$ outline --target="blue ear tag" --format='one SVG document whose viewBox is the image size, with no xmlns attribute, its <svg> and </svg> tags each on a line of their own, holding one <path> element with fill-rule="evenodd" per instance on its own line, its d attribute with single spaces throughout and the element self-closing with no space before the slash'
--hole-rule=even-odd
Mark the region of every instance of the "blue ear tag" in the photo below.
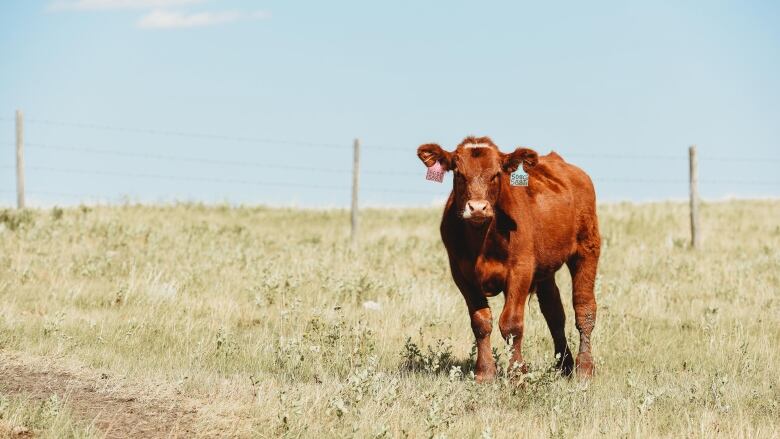
<svg viewBox="0 0 780 439">
<path fill-rule="evenodd" d="M 523 169 L 520 165 L 514 172 L 510 174 L 510 186 L 528 186 L 528 175 Z"/>
</svg>

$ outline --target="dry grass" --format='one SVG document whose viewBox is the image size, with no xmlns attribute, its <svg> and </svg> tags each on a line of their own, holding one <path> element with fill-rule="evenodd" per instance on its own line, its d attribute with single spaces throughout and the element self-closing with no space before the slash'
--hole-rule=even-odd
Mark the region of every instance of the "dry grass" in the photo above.
<svg viewBox="0 0 780 439">
<path fill-rule="evenodd" d="M 561 379 L 547 369 L 553 363 L 552 343 L 534 297 L 528 307 L 524 352 L 532 370 L 521 385 L 501 379 L 490 385 L 476 385 L 470 375 L 472 338 L 464 303 L 449 277 L 445 254 L 438 236 L 439 209 L 364 211 L 360 246 L 351 250 L 348 244 L 347 212 L 185 205 L 161 207 L 131 206 L 0 213 L 0 350 L 80 365 L 121 377 L 156 398 L 184 396 L 202 402 L 197 428 L 205 435 L 220 424 L 237 436 L 328 436 L 571 437 L 576 435 L 614 437 L 780 437 L 780 380 L 776 344 L 780 337 L 780 201 L 737 201 L 703 205 L 704 248 L 696 253 L 687 248 L 687 208 L 679 203 L 606 205 L 599 208 L 604 247 L 597 285 L 599 315 L 593 342 L 598 375 L 590 382 Z M 569 339 L 576 342 L 569 295 L 564 293 Z M 39 434 L 51 434 L 59 423 L 33 425 Z M 495 354 L 505 363 L 504 347 L 494 331 Z M 568 273 L 558 273 L 562 292 L 569 291 Z M 364 307 L 369 300 L 379 303 L 380 310 Z M 502 297 L 490 301 L 500 309 Z"/>
<path fill-rule="evenodd" d="M 93 429 L 80 425 L 74 420 L 61 399 L 55 395 L 41 401 L 28 399 L 23 397 L 10 397 L 0 393 L 0 438 L 10 438 L 21 439 L 33 437 L 36 431 L 38 437 L 47 438 L 89 438 L 97 435 Z"/>
</svg>

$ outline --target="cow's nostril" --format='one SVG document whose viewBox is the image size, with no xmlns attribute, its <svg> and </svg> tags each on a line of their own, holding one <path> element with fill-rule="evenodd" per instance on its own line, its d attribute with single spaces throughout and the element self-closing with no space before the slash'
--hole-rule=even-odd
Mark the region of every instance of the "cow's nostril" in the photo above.
<svg viewBox="0 0 780 439">
<path fill-rule="evenodd" d="M 471 202 L 467 202 L 467 208 L 469 212 L 470 212 L 474 211 L 474 207 L 472 206 Z"/>
<path fill-rule="evenodd" d="M 487 203 L 484 203 L 482 207 L 482 211 L 486 211 L 487 205 Z"/>
</svg>

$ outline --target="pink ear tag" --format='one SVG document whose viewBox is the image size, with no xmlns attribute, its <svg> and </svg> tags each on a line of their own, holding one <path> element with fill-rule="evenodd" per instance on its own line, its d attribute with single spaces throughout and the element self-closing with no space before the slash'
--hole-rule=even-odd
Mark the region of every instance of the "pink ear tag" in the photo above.
<svg viewBox="0 0 780 439">
<path fill-rule="evenodd" d="M 435 164 L 427 168 L 426 175 L 426 179 L 431 181 L 435 181 L 440 183 L 443 182 L 445 171 L 442 166 L 440 162 L 436 161 Z"/>
</svg>

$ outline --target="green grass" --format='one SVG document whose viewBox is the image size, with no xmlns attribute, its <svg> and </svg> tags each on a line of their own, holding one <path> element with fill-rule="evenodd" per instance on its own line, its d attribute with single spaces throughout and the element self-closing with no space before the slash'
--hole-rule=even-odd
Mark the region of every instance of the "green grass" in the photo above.
<svg viewBox="0 0 780 439">
<path fill-rule="evenodd" d="M 124 377 L 161 395 L 182 395 L 204 402 L 202 427 L 237 418 L 236 431 L 241 436 L 472 437 L 602 437 L 776 437 L 780 435 L 780 379 L 776 346 L 780 336 L 780 201 L 733 201 L 702 205 L 703 249 L 688 249 L 687 205 L 680 203 L 602 205 L 599 210 L 603 245 L 596 295 L 600 307 L 592 346 L 598 374 L 590 383 L 558 378 L 552 371 L 552 342 L 534 296 L 530 299 L 523 353 L 532 371 L 520 384 L 501 378 L 489 385 L 477 385 L 471 377 L 473 339 L 465 306 L 449 275 L 446 255 L 438 235 L 439 209 L 371 210 L 362 211 L 360 244 L 350 248 L 347 212 L 193 205 L 96 207 L 0 213 L 0 349 L 50 358 L 61 358 Z M 577 348 L 567 271 L 557 274 L 567 312 L 567 332 L 573 349 Z M 492 338 L 500 362 L 507 360 L 497 327 Z M 365 309 L 365 301 L 378 301 L 381 310 Z M 490 300 L 500 311 L 502 296 Z"/>
</svg>

